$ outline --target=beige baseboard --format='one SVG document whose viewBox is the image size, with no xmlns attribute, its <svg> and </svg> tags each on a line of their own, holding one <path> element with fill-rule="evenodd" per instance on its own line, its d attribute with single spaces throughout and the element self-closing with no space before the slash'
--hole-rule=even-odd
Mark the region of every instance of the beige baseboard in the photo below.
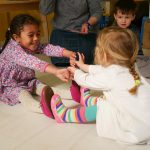
<svg viewBox="0 0 150 150">
<path fill-rule="evenodd" d="M 143 52 L 145 56 L 150 56 L 150 49 L 144 49 L 143 47 Z"/>
</svg>

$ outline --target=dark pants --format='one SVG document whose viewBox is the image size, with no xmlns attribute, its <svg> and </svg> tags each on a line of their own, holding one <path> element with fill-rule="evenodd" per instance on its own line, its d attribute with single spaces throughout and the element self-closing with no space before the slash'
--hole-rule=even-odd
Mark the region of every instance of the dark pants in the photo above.
<svg viewBox="0 0 150 150">
<path fill-rule="evenodd" d="M 51 35 L 50 42 L 50 43 L 54 45 L 58 45 L 72 51 L 77 52 L 83 53 L 85 57 L 85 63 L 90 64 L 94 63 L 93 62 L 93 58 L 94 50 L 96 42 L 96 34 L 92 33 L 85 35 L 84 35 L 77 33 L 66 31 L 56 29 L 54 30 L 53 30 Z M 65 58 L 51 57 L 51 60 L 54 65 L 61 66 L 65 66 L 69 65 L 69 59 Z"/>
</svg>

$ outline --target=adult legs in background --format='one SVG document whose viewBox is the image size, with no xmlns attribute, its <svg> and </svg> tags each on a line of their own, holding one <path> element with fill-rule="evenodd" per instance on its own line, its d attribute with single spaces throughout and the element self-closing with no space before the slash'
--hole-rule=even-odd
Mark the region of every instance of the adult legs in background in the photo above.
<svg viewBox="0 0 150 150">
<path fill-rule="evenodd" d="M 94 50 L 96 43 L 96 34 L 92 33 L 85 35 L 73 32 L 65 31 L 56 29 L 52 31 L 50 39 L 50 43 L 54 45 L 60 45 L 60 46 L 72 51 L 77 52 L 83 53 L 85 56 L 85 63 L 88 64 L 92 64 L 93 62 L 93 56 Z M 69 65 L 69 60 L 65 58 L 51 57 L 51 60 L 54 65 L 59 66 L 64 66 Z"/>
<path fill-rule="evenodd" d="M 73 109 L 65 107 L 61 100 L 60 96 L 59 96 L 55 94 L 52 98 L 51 103 L 51 108 L 54 115 L 55 120 L 59 123 L 68 123 L 66 122 L 71 123 L 71 122 L 74 123 L 88 123 L 96 121 L 97 105 L 95 105 L 88 107 L 80 106 L 82 107 L 71 108 Z"/>
<path fill-rule="evenodd" d="M 85 35 L 77 33 L 71 32 L 56 29 L 54 30 L 53 30 L 51 35 L 50 42 L 51 44 L 56 45 L 61 45 L 59 46 L 69 49 L 67 50 L 72 50 L 75 52 L 79 52 L 84 54 L 85 58 L 85 63 L 88 64 L 92 64 L 93 62 L 93 56 L 94 50 L 96 43 L 96 34 L 92 33 Z M 80 102 L 80 88 L 73 80 L 71 87 L 70 86 L 70 90 L 72 97 L 72 99 L 76 101 L 76 102 Z M 51 57 L 51 60 L 54 65 L 59 66 L 69 66 L 69 59 L 65 58 Z"/>
</svg>

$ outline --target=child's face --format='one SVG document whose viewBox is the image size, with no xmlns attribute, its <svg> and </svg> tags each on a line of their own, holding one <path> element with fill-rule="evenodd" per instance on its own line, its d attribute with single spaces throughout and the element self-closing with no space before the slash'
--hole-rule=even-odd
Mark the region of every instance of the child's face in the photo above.
<svg viewBox="0 0 150 150">
<path fill-rule="evenodd" d="M 133 20 L 134 20 L 135 16 L 136 15 L 131 14 L 133 13 L 124 14 L 120 11 L 117 11 L 116 15 L 115 13 L 114 15 L 115 21 L 116 19 L 117 25 L 121 28 L 128 28 Z"/>
<path fill-rule="evenodd" d="M 40 34 L 39 27 L 36 25 L 28 24 L 30 25 L 24 25 L 23 30 L 21 32 L 20 36 L 16 36 L 15 40 L 22 46 L 20 47 L 22 47 L 29 50 L 29 51 L 33 51 L 32 52 L 36 51 L 40 41 Z"/>
</svg>

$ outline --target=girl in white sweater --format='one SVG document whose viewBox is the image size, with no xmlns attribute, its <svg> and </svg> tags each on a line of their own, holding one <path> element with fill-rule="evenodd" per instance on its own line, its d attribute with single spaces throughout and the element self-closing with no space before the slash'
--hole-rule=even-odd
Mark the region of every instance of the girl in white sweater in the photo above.
<svg viewBox="0 0 150 150">
<path fill-rule="evenodd" d="M 81 107 L 71 109 L 65 107 L 58 95 L 55 95 L 52 97 L 51 104 L 52 111 L 57 122 L 60 123 L 72 122 L 77 123 L 86 123 L 96 121 L 97 132 L 99 136 L 108 138 L 113 139 L 117 141 L 122 142 L 133 144 L 145 143 L 149 141 L 150 137 L 150 86 L 143 77 L 138 74 L 135 69 L 135 62 L 138 50 L 138 44 L 137 39 L 133 32 L 128 29 L 121 29 L 117 27 L 109 27 L 101 31 L 97 39 L 97 44 L 95 50 L 95 65 L 90 65 L 84 64 L 83 57 L 79 53 L 79 61 L 75 62 L 79 69 L 72 67 L 68 68 L 73 75 L 76 82 L 83 87 L 87 87 L 81 89 Z M 103 97 L 92 97 L 89 92 L 86 88 L 103 91 Z"/>
</svg>

